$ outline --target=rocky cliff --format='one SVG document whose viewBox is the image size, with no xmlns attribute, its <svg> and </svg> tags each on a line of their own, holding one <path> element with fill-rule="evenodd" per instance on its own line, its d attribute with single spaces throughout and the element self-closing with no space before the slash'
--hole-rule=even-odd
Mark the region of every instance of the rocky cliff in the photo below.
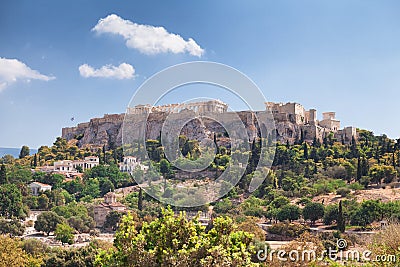
<svg viewBox="0 0 400 267">
<path fill-rule="evenodd" d="M 144 115 L 128 115 L 132 116 L 128 123 L 124 123 L 125 114 L 107 114 L 102 118 L 95 118 L 86 123 L 79 124 L 75 127 L 67 128 L 62 128 L 62 137 L 68 140 L 74 139 L 78 139 L 78 146 L 82 147 L 88 145 L 113 147 L 122 145 L 122 137 L 123 125 L 129 133 L 129 138 L 133 140 L 140 140 L 140 127 L 146 126 L 146 139 L 158 139 L 164 123 L 169 114 L 164 112 L 156 112 L 150 113 L 148 117 Z M 289 118 L 275 118 L 276 139 L 282 142 L 288 141 L 292 143 L 301 136 L 302 132 L 304 139 L 311 141 L 316 137 L 320 139 L 326 134 L 324 129 L 318 126 L 312 125 L 301 125 Z M 182 129 L 179 129 L 181 134 L 185 135 L 190 139 L 195 139 L 200 140 L 207 136 L 211 138 L 214 133 L 224 135 L 226 132 L 223 126 L 214 120 L 209 118 L 202 118 L 201 120 L 195 119 L 188 121 Z M 228 113 L 220 114 L 220 118 L 228 123 L 232 114 L 237 114 L 247 130 L 247 136 L 242 136 L 242 138 L 251 140 L 256 137 L 259 132 L 259 127 L 272 128 L 265 125 L 265 121 L 263 121 L 263 112 L 242 111 L 237 113 Z M 147 118 L 147 123 L 143 123 Z"/>
</svg>

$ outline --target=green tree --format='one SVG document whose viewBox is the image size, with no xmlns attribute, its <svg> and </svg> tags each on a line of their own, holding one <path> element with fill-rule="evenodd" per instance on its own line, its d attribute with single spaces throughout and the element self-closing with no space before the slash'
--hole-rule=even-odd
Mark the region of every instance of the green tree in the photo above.
<svg viewBox="0 0 400 267">
<path fill-rule="evenodd" d="M 56 237 L 56 240 L 58 240 L 62 242 L 62 244 L 66 243 L 70 245 L 74 243 L 74 229 L 67 224 L 65 223 L 59 223 L 56 227 L 56 228 L 54 233 Z"/>
<path fill-rule="evenodd" d="M 0 185 L 7 184 L 8 182 L 6 168 L 4 164 L 2 164 L 0 168 Z"/>
<path fill-rule="evenodd" d="M 279 208 L 290 203 L 290 201 L 287 197 L 283 196 L 279 196 L 277 197 L 272 201 L 270 205 L 274 207 L 275 208 Z"/>
<path fill-rule="evenodd" d="M 170 171 L 170 163 L 165 159 L 161 159 L 160 164 L 160 172 L 162 173 L 164 181 L 164 193 L 166 189 L 166 181 L 167 175 Z"/>
<path fill-rule="evenodd" d="M 118 225 L 120 222 L 124 214 L 120 212 L 116 211 L 112 211 L 106 215 L 106 219 L 103 226 L 104 229 L 111 229 L 115 231 L 118 227 Z"/>
<path fill-rule="evenodd" d="M 49 199 L 46 194 L 41 194 L 37 199 L 38 206 L 37 207 L 38 209 L 43 210 L 47 210 L 49 207 L 49 203 L 50 203 Z"/>
<path fill-rule="evenodd" d="M 254 252 L 251 244 L 253 235 L 242 231 L 237 231 L 232 219 L 219 217 L 214 219 L 213 228 L 206 232 L 205 228 L 196 219 L 192 221 L 187 220 L 186 215 L 182 213 L 177 217 L 170 209 L 163 212 L 162 216 L 149 223 L 144 223 L 139 231 L 136 230 L 136 225 L 132 215 L 124 216 L 115 237 L 114 245 L 116 250 L 102 251 L 96 259 L 96 264 L 102 266 L 149 266 L 192 266 L 197 267 L 204 266 L 254 266 L 251 261 L 251 256 Z"/>
<path fill-rule="evenodd" d="M 71 217 L 67 220 L 69 225 L 74 228 L 74 229 L 80 233 L 89 233 L 90 231 L 91 230 L 95 228 L 95 223 L 92 217 L 83 215 L 77 215 Z"/>
<path fill-rule="evenodd" d="M 21 236 L 23 235 L 25 230 L 25 226 L 15 219 L 11 220 L 0 219 L 0 234 L 8 234 L 12 236 Z"/>
<path fill-rule="evenodd" d="M 139 189 L 138 200 L 138 210 L 141 211 L 143 210 L 143 189 L 141 188 Z"/>
<path fill-rule="evenodd" d="M 345 231 L 346 224 L 345 223 L 345 219 L 343 213 L 342 201 L 340 201 L 339 204 L 338 210 L 337 225 L 337 229 L 342 233 L 346 232 Z"/>
<path fill-rule="evenodd" d="M 283 221 L 288 220 L 291 222 L 300 218 L 301 212 L 300 208 L 296 205 L 294 205 L 288 204 L 278 209 L 277 218 L 279 221 Z"/>
<path fill-rule="evenodd" d="M 396 170 L 392 167 L 394 166 L 379 165 L 375 165 L 371 167 L 370 171 L 370 175 L 372 179 L 372 183 L 373 182 L 379 185 L 382 181 L 383 178 L 385 183 L 389 183 L 392 182 L 392 181 L 396 175 Z"/>
<path fill-rule="evenodd" d="M 11 266 L 16 267 L 21 267 L 30 266 L 29 263 L 29 257 L 25 251 L 23 251 L 18 241 L 12 238 L 0 235 L 0 267 L 7 267 Z"/>
<path fill-rule="evenodd" d="M 309 158 L 308 147 L 307 143 L 305 141 L 303 144 L 303 158 L 306 160 Z"/>
<path fill-rule="evenodd" d="M 338 205 L 336 204 L 330 204 L 332 205 L 327 205 L 325 208 L 324 216 L 323 219 L 323 223 L 326 225 L 330 225 L 334 222 L 337 222 L 338 218 Z"/>
<path fill-rule="evenodd" d="M 316 221 L 324 216 L 324 208 L 323 204 L 315 202 L 311 202 L 307 204 L 306 204 L 303 210 L 303 218 L 306 220 L 310 220 L 313 226 L 315 224 L 315 220 Z"/>
<path fill-rule="evenodd" d="M 100 186 L 99 179 L 95 178 L 89 178 L 86 182 L 85 180 L 85 185 L 82 192 L 82 195 L 86 196 L 88 195 L 94 198 L 95 198 L 99 197 L 100 193 Z"/>
<path fill-rule="evenodd" d="M 14 184 L 6 184 L 0 186 L 0 216 L 2 216 L 6 218 L 12 218 L 14 217 L 19 218 L 23 218 L 27 215 L 24 212 L 23 207 L 22 196 L 21 192 L 18 187 Z"/>
<path fill-rule="evenodd" d="M 103 196 L 109 192 L 113 192 L 115 189 L 114 184 L 110 181 L 111 180 L 107 178 L 103 178 L 101 179 L 100 180 L 100 195 Z"/>
<path fill-rule="evenodd" d="M 33 163 L 33 167 L 36 168 L 38 164 L 38 160 L 36 152 L 34 155 Z"/>
<path fill-rule="evenodd" d="M 23 145 L 20 151 L 19 157 L 20 159 L 25 158 L 25 157 L 30 155 L 30 151 L 29 147 L 24 145 L 24 147 Z"/>
<path fill-rule="evenodd" d="M 53 211 L 47 211 L 40 214 L 39 214 L 36 221 L 34 225 L 34 228 L 38 231 L 44 232 L 48 235 L 56 229 L 57 225 L 63 223 L 64 219 Z"/>
<path fill-rule="evenodd" d="M 381 203 L 377 200 L 367 200 L 363 202 L 362 202 L 360 207 L 353 212 L 351 216 L 351 221 L 349 222 L 353 225 L 358 225 L 364 227 L 369 224 L 382 218 L 383 211 Z"/>
</svg>

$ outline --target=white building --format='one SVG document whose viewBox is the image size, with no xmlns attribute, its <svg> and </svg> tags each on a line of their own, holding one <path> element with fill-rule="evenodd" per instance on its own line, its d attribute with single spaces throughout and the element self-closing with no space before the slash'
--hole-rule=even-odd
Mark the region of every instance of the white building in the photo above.
<svg viewBox="0 0 400 267">
<path fill-rule="evenodd" d="M 77 173 L 77 167 L 80 167 L 84 172 L 86 169 L 90 169 L 94 167 L 99 165 L 99 158 L 95 156 L 84 157 L 86 158 L 83 160 L 65 160 L 54 162 L 54 167 L 53 171 L 55 172 L 68 173 Z"/>
<path fill-rule="evenodd" d="M 137 167 L 139 166 L 141 170 L 146 171 L 148 170 L 148 166 L 143 165 L 139 162 L 137 158 L 133 156 L 126 156 L 123 158 L 123 162 L 119 164 L 119 168 L 121 172 L 127 172 L 131 174 L 136 168 Z"/>
<path fill-rule="evenodd" d="M 54 171 L 57 172 L 67 172 L 65 173 L 73 172 L 77 172 L 75 168 L 74 169 L 73 161 L 71 160 L 64 160 L 60 161 L 54 162 Z"/>
<path fill-rule="evenodd" d="M 90 157 L 85 157 L 85 159 L 84 160 L 80 160 L 74 161 L 72 163 L 74 168 L 76 169 L 78 166 L 82 168 L 83 171 L 87 170 L 85 169 L 90 169 L 99 165 L 99 158 L 95 156 L 88 156 Z"/>
<path fill-rule="evenodd" d="M 48 190 L 51 191 L 52 187 L 51 185 L 45 184 L 38 182 L 32 182 L 29 186 L 31 190 L 32 195 L 37 196 L 38 196 L 39 192 L 48 191 Z"/>
</svg>

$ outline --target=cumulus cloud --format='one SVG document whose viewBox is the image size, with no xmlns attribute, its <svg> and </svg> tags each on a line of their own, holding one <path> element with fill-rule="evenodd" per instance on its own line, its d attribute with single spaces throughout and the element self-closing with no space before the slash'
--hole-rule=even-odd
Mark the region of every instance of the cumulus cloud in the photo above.
<svg viewBox="0 0 400 267">
<path fill-rule="evenodd" d="M 186 52 L 194 56 L 201 57 L 205 51 L 190 37 L 187 41 L 177 34 L 170 33 L 163 27 L 157 27 L 149 25 L 143 25 L 131 22 L 113 14 L 99 20 L 97 24 L 92 30 L 93 31 L 100 34 L 107 33 L 119 35 L 125 39 L 127 47 L 136 49 L 142 53 L 150 55 L 169 52 L 176 54 Z"/>
<path fill-rule="evenodd" d="M 118 79 L 130 79 L 134 77 L 135 70 L 132 65 L 125 63 L 123 63 L 118 66 L 108 65 L 103 66 L 99 69 L 95 69 L 91 66 L 87 64 L 82 64 L 84 65 L 79 66 L 79 71 L 81 76 L 86 78 L 93 77 L 111 78 Z"/>
<path fill-rule="evenodd" d="M 34 70 L 29 67 L 24 63 L 16 59 L 9 59 L 0 57 L 0 91 L 4 89 L 11 84 L 19 80 L 28 81 L 35 79 L 38 80 L 49 81 L 55 79 L 55 77 L 51 76 L 44 75 L 40 73 L 36 70 Z"/>
</svg>

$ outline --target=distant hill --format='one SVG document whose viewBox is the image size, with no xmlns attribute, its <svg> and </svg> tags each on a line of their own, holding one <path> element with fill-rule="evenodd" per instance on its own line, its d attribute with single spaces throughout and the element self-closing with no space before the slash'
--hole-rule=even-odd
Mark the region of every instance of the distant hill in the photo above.
<svg viewBox="0 0 400 267">
<path fill-rule="evenodd" d="M 0 146 L 0 157 L 3 157 L 5 155 L 11 155 L 15 158 L 18 158 L 21 148 L 1 148 Z M 37 153 L 37 149 L 30 149 L 30 154 L 32 154 Z"/>
</svg>

